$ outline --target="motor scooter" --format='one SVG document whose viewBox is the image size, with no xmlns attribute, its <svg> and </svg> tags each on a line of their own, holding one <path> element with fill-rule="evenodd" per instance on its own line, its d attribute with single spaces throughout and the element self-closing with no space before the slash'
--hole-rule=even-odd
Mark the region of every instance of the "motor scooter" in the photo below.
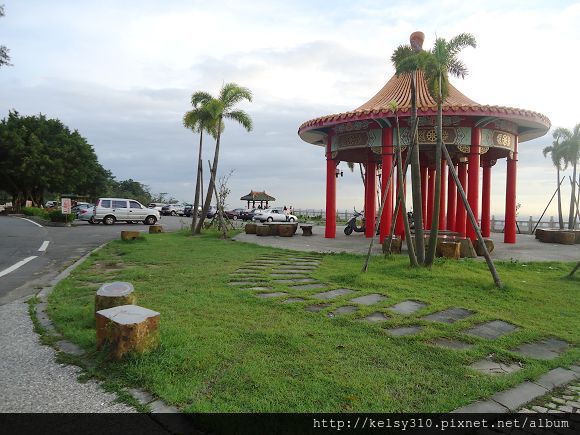
<svg viewBox="0 0 580 435">
<path fill-rule="evenodd" d="M 344 229 L 344 234 L 348 236 L 349 234 L 350 236 L 353 232 L 364 232 L 365 230 L 365 219 L 363 216 L 362 221 L 362 222 L 360 227 L 358 227 L 356 222 L 357 218 L 363 215 L 363 213 L 361 212 L 357 212 L 356 209 L 355 209 L 352 217 L 348 220 L 345 228 Z"/>
</svg>

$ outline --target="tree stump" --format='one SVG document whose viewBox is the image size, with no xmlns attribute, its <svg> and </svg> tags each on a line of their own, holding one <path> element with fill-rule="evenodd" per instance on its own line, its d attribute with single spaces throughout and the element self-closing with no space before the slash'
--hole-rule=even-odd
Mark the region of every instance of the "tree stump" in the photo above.
<svg viewBox="0 0 580 435">
<path fill-rule="evenodd" d="M 558 231 L 559 230 L 548 229 L 544 229 L 539 235 L 539 240 L 544 243 L 554 243 L 555 241 L 555 235 Z"/>
<path fill-rule="evenodd" d="M 98 311 L 122 305 L 131 305 L 135 303 L 136 299 L 134 292 L 134 288 L 132 284 L 127 282 L 118 282 L 106 283 L 101 286 L 96 293 L 95 298 L 95 312 Z"/>
<path fill-rule="evenodd" d="M 478 239 L 474 243 L 474 247 L 477 255 L 480 256 L 484 256 L 484 251 L 482 246 L 480 244 Z M 485 246 L 486 246 L 489 253 L 493 252 L 494 248 L 494 242 L 490 239 L 483 239 Z"/>
<path fill-rule="evenodd" d="M 303 225 L 299 227 L 302 229 L 303 233 L 302 235 L 305 236 L 311 236 L 313 235 L 312 230 L 312 225 Z"/>
<path fill-rule="evenodd" d="M 149 232 L 150 234 L 161 233 L 163 232 L 163 227 L 160 225 L 153 225 L 149 226 Z"/>
<path fill-rule="evenodd" d="M 401 253 L 402 245 L 402 240 L 400 237 L 394 236 L 394 237 L 391 243 L 391 246 L 390 253 L 387 249 L 389 237 L 385 238 L 382 249 L 384 254 L 391 253 L 395 253 L 399 254 Z"/>
<path fill-rule="evenodd" d="M 473 246 L 472 241 L 468 238 L 462 238 L 458 239 L 452 240 L 453 241 L 459 242 L 461 245 L 460 250 L 460 254 L 461 258 L 477 258 L 477 254 Z"/>
<path fill-rule="evenodd" d="M 160 313 L 135 305 L 124 305 L 98 311 L 96 313 L 96 329 L 97 341 L 96 339 L 97 350 L 100 350 L 106 346 L 109 348 L 109 352 L 112 357 L 116 359 L 120 359 L 126 354 L 131 352 L 144 353 L 155 349 L 159 343 L 159 333 L 158 328 Z"/>
<path fill-rule="evenodd" d="M 575 243 L 575 235 L 573 232 L 569 231 L 559 231 L 554 234 L 554 242 L 560 244 L 570 245 L 574 245 Z"/>
<path fill-rule="evenodd" d="M 267 225 L 270 229 L 270 235 L 274 236 L 278 236 L 279 234 L 278 230 L 279 226 L 279 224 L 273 223 L 266 223 L 266 227 Z"/>
<path fill-rule="evenodd" d="M 295 229 L 293 224 L 281 224 L 279 225 L 278 226 L 278 232 L 279 236 L 284 237 L 292 237 L 294 234 Z"/>
<path fill-rule="evenodd" d="M 122 231 L 121 234 L 121 238 L 123 241 L 127 241 L 136 239 L 140 237 L 140 232 L 138 231 Z"/>
<path fill-rule="evenodd" d="M 256 230 L 257 224 L 253 223 L 247 223 L 245 226 L 245 233 L 248 234 L 256 234 Z"/>
<path fill-rule="evenodd" d="M 461 243 L 456 241 L 443 241 L 440 243 L 441 257 L 448 258 L 458 260 L 461 256 Z"/>
<path fill-rule="evenodd" d="M 257 225 L 256 228 L 256 235 L 259 236 L 267 236 L 271 235 L 270 225 Z"/>
</svg>

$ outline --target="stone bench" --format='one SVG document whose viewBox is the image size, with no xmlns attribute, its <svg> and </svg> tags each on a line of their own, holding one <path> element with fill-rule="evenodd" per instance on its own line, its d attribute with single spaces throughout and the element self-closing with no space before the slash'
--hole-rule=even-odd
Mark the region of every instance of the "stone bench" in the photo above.
<svg viewBox="0 0 580 435">
<path fill-rule="evenodd" d="M 257 224 L 253 223 L 247 223 L 245 226 L 245 233 L 248 234 L 256 234 L 256 230 Z"/>
<path fill-rule="evenodd" d="M 134 240 L 140 237 L 140 232 L 138 231 L 122 231 L 121 234 L 121 239 L 124 241 Z"/>
<path fill-rule="evenodd" d="M 304 236 L 311 236 L 313 235 L 312 230 L 313 226 L 311 225 L 301 225 L 300 228 L 301 228 L 303 233 L 301 234 Z"/>
<path fill-rule="evenodd" d="M 149 234 L 163 233 L 163 226 L 159 225 L 153 225 L 149 226 Z"/>
<path fill-rule="evenodd" d="M 123 305 L 103 310 L 97 311 L 95 316 L 96 322 L 96 333 L 97 339 L 96 341 L 97 351 L 107 347 L 110 355 L 116 359 L 120 359 L 125 355 L 131 352 L 144 353 L 155 349 L 159 343 L 159 332 L 158 328 L 160 313 L 135 305 Z"/>
<path fill-rule="evenodd" d="M 270 236 L 271 234 L 271 227 L 268 225 L 257 225 L 256 228 L 256 235 L 259 236 Z"/>
<path fill-rule="evenodd" d="M 118 282 L 106 283 L 101 286 L 96 293 L 95 298 L 95 312 L 117 306 L 126 305 L 131 305 L 135 303 L 136 299 L 134 292 L 134 288 L 132 283 L 116 281 Z"/>
<path fill-rule="evenodd" d="M 571 245 L 574 244 L 580 244 L 580 230 L 571 230 L 549 229 L 542 229 L 538 228 L 535 232 L 535 238 L 539 240 L 544 243 L 551 243 Z"/>
<path fill-rule="evenodd" d="M 281 224 L 277 226 L 278 231 L 278 235 L 282 237 L 291 237 L 294 235 L 295 231 L 295 226 L 292 224 Z"/>
</svg>

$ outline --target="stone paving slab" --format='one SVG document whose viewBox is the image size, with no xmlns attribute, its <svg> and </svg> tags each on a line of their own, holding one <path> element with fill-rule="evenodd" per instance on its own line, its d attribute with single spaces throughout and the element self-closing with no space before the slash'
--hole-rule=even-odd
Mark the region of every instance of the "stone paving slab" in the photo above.
<svg viewBox="0 0 580 435">
<path fill-rule="evenodd" d="M 479 401 L 452 411 L 451 413 L 506 413 L 510 410 L 496 402 L 491 400 L 485 401 Z"/>
<path fill-rule="evenodd" d="M 520 407 L 533 400 L 544 395 L 549 391 L 547 389 L 531 382 L 526 381 L 513 388 L 494 394 L 490 399 L 507 408 L 511 411 L 515 411 Z"/>
<path fill-rule="evenodd" d="M 274 292 L 272 293 L 261 293 L 256 295 L 260 298 L 274 298 L 288 295 L 288 293 L 284 292 Z"/>
<path fill-rule="evenodd" d="M 311 278 L 293 278 L 291 279 L 278 279 L 274 280 L 275 283 L 280 284 L 284 284 L 303 283 L 319 283 L 319 281 L 315 279 Z"/>
<path fill-rule="evenodd" d="M 501 363 L 488 359 L 484 359 L 476 361 L 469 366 L 472 369 L 480 372 L 487 375 L 500 375 L 513 373 L 518 371 L 522 369 L 522 367 L 516 363 L 508 364 L 510 365 Z"/>
<path fill-rule="evenodd" d="M 418 333 L 422 330 L 422 326 L 410 326 L 408 327 L 401 327 L 385 329 L 386 330 L 384 331 L 393 336 L 405 336 L 414 335 Z"/>
<path fill-rule="evenodd" d="M 340 289 L 331 290 L 324 292 L 318 293 L 311 295 L 311 297 L 319 299 L 332 299 L 346 294 L 353 293 L 354 293 L 354 290 L 342 288 Z"/>
<path fill-rule="evenodd" d="M 387 299 L 388 298 L 384 296 L 379 294 L 370 294 L 362 296 L 352 299 L 351 298 L 351 302 L 357 303 L 363 305 L 372 305 Z"/>
<path fill-rule="evenodd" d="M 567 349 L 569 345 L 564 341 L 552 338 L 550 339 L 542 340 L 537 342 L 525 343 L 509 351 L 533 358 L 543 360 L 550 360 L 556 358 Z"/>
<path fill-rule="evenodd" d="M 500 337 L 507 334 L 518 330 L 518 327 L 509 323 L 499 320 L 495 320 L 489 322 L 483 323 L 463 331 L 463 332 L 467 334 L 485 339 L 492 340 Z"/>
<path fill-rule="evenodd" d="M 292 303 L 302 302 L 306 301 L 302 298 L 290 298 L 285 300 L 284 299 L 283 303 Z"/>
<path fill-rule="evenodd" d="M 251 281 L 231 281 L 233 282 L 229 282 L 228 285 L 233 286 L 255 286 L 260 284 L 259 282 Z"/>
<path fill-rule="evenodd" d="M 328 317 L 333 317 L 341 315 L 350 314 L 355 312 L 358 311 L 358 308 L 354 306 L 346 305 L 347 306 L 343 306 L 339 307 L 332 312 L 328 313 Z"/>
<path fill-rule="evenodd" d="M 273 273 L 269 275 L 272 278 L 286 279 L 295 278 L 307 278 L 308 276 L 309 275 L 301 274 L 296 274 L 292 273 L 284 274 L 277 273 Z"/>
<path fill-rule="evenodd" d="M 552 389 L 558 387 L 560 387 L 573 381 L 579 377 L 578 374 L 573 371 L 558 367 L 541 376 L 541 377 L 533 382 L 547 389 Z"/>
<path fill-rule="evenodd" d="M 389 320 L 389 317 L 384 314 L 385 313 L 379 312 L 374 312 L 367 316 L 360 319 L 361 321 L 365 321 L 371 323 L 381 322 L 384 321 Z"/>
<path fill-rule="evenodd" d="M 275 268 L 278 270 L 286 270 L 290 269 L 297 270 L 305 270 L 309 271 L 316 270 L 318 266 L 295 265 L 297 264 L 285 264 Z"/>
<path fill-rule="evenodd" d="M 474 346 L 471 344 L 456 340 L 444 338 L 440 338 L 433 340 L 432 344 L 441 347 L 458 350 L 468 350 Z"/>
<path fill-rule="evenodd" d="M 410 300 L 406 300 L 408 301 L 403 301 L 399 303 L 388 308 L 389 310 L 394 311 L 400 314 L 406 315 L 411 314 L 427 306 L 426 303 Z"/>
<path fill-rule="evenodd" d="M 274 290 L 270 287 L 260 286 L 253 286 L 255 287 L 245 288 L 244 289 L 244 290 L 261 291 L 267 291 Z"/>
<path fill-rule="evenodd" d="M 283 269 L 275 268 L 277 269 L 272 269 L 272 273 L 279 274 L 308 274 L 312 271 L 301 269 Z"/>
<path fill-rule="evenodd" d="M 320 289 L 328 287 L 324 284 L 303 284 L 305 285 L 300 285 L 292 286 L 291 289 L 294 290 L 305 290 Z"/>
<path fill-rule="evenodd" d="M 312 305 L 305 307 L 305 310 L 311 312 L 319 312 L 326 308 L 330 306 L 330 304 L 315 304 L 317 305 Z"/>
<path fill-rule="evenodd" d="M 462 320 L 474 314 L 474 312 L 463 308 L 454 307 L 441 311 L 430 314 L 421 318 L 424 320 L 436 322 L 450 323 L 454 323 L 457 321 Z"/>
</svg>

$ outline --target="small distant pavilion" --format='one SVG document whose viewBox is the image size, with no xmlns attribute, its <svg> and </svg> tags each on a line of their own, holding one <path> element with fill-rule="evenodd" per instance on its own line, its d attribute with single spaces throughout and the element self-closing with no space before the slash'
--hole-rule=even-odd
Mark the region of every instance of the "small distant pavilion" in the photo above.
<svg viewBox="0 0 580 435">
<path fill-rule="evenodd" d="M 265 193 L 265 191 L 260 192 L 256 191 L 256 192 L 252 190 L 249 194 L 244 196 L 239 199 L 243 201 L 247 201 L 247 208 L 250 209 L 250 202 L 252 202 L 252 208 L 256 208 L 256 202 L 259 202 L 261 208 L 264 208 L 263 204 L 265 201 L 265 208 L 268 208 L 268 203 L 275 201 L 275 198 Z"/>
<path fill-rule="evenodd" d="M 443 139 L 447 147 L 463 188 L 467 192 L 469 204 L 479 222 L 484 237 L 490 236 L 491 185 L 492 169 L 498 159 L 507 159 L 504 243 L 516 243 L 516 176 L 519 144 L 545 135 L 551 126 L 550 120 L 542 114 L 524 109 L 479 104 L 466 96 L 449 83 L 449 95 L 443 105 Z M 376 193 L 377 174 L 382 168 L 381 189 L 383 198 L 395 151 L 400 146 L 405 161 L 411 134 L 411 80 L 409 75 L 394 75 L 376 95 L 358 108 L 348 112 L 324 116 L 305 122 L 299 127 L 298 134 L 306 142 L 324 147 L 326 159 L 326 221 L 325 238 L 336 237 L 336 170 L 339 161 L 358 162 L 366 166 L 365 197 L 366 237 L 372 237 L 376 219 Z M 433 210 L 435 175 L 435 157 L 437 104 L 429 93 L 423 74 L 420 70 L 417 74 L 417 102 L 419 121 L 418 128 L 423 218 L 426 228 L 430 226 Z M 441 169 L 441 185 L 439 229 L 453 231 L 475 240 L 476 234 L 469 220 L 454 183 L 447 171 L 447 164 L 443 159 Z M 386 197 L 386 202 L 380 220 L 380 238 L 382 242 L 389 232 L 392 219 L 396 219 L 395 235 L 404 237 L 403 215 L 393 216 L 394 186 L 398 185 L 395 176 Z M 399 143 L 395 130 L 395 117 L 389 107 L 391 101 L 397 102 L 401 138 Z M 480 168 L 482 168 L 482 181 L 480 190 Z"/>
</svg>

